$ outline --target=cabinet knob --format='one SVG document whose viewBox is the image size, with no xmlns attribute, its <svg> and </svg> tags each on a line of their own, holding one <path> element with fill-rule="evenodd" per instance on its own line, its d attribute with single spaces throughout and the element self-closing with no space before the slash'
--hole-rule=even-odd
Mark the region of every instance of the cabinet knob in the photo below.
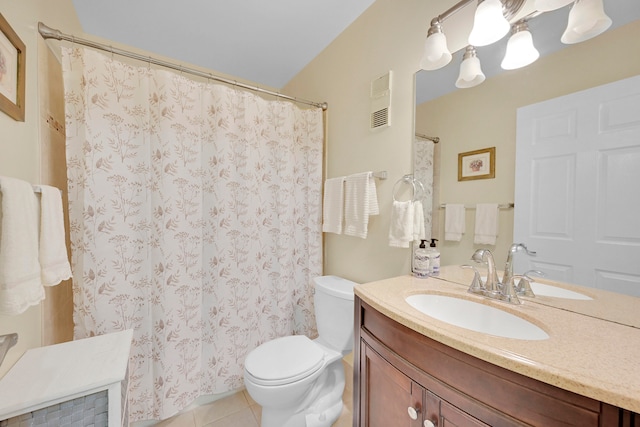
<svg viewBox="0 0 640 427">
<path fill-rule="evenodd" d="M 418 418 L 418 414 L 420 413 L 420 409 L 416 409 L 413 407 L 409 406 L 407 410 L 410 418 L 413 420 L 417 420 Z"/>
<path fill-rule="evenodd" d="M 428 420 L 425 420 L 423 424 L 424 426 L 425 427 L 435 427 L 435 425 L 432 421 Z"/>
</svg>

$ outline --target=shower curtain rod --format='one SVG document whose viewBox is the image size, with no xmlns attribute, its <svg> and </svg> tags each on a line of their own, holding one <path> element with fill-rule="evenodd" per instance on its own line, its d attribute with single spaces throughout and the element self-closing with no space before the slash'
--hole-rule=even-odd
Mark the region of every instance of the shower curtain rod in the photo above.
<svg viewBox="0 0 640 427">
<path fill-rule="evenodd" d="M 289 96 L 255 86 L 245 84 L 219 76 L 197 70 L 147 56 L 142 55 L 103 44 L 65 34 L 55 29 L 49 27 L 40 21 L 38 24 L 38 31 L 45 40 L 51 38 L 59 40 L 63 40 L 87 46 L 145 62 L 212 80 L 254 91 L 274 96 L 299 103 L 313 106 L 327 110 L 328 106 L 326 102 L 319 103 Z"/>
<path fill-rule="evenodd" d="M 433 137 L 424 135 L 419 133 L 415 133 L 415 135 L 416 137 L 432 141 L 433 142 L 436 144 L 439 143 L 440 139 L 439 137 Z"/>
</svg>

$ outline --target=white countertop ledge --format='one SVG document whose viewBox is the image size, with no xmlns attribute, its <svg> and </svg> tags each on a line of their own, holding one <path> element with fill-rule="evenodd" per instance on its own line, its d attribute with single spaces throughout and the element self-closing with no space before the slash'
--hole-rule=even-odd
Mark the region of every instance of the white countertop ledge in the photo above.
<svg viewBox="0 0 640 427">
<path fill-rule="evenodd" d="M 111 385 L 125 380 L 133 331 L 127 330 L 28 350 L 6 374 L 0 381 L 0 420 L 6 419 L 107 389 Z"/>
</svg>

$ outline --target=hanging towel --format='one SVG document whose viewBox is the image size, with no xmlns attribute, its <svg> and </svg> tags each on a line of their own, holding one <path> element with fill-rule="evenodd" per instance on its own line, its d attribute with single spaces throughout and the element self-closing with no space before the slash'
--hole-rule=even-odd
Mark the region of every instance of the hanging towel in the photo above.
<svg viewBox="0 0 640 427">
<path fill-rule="evenodd" d="M 53 286 L 58 284 L 62 281 L 71 278 L 71 270 L 68 259 L 65 241 L 65 233 L 62 200 L 60 190 L 54 187 L 41 185 L 40 239 L 39 258 L 40 263 L 42 284 L 46 286 Z"/>
<path fill-rule="evenodd" d="M 463 204 L 445 204 L 445 240 L 454 241 L 460 241 L 465 231 L 465 208 Z"/>
<path fill-rule="evenodd" d="M 44 297 L 44 290 L 41 283 L 40 268 L 38 257 L 38 245 L 37 198 L 30 183 L 13 178 L 0 177 L 0 186 L 2 193 L 2 218 L 0 222 L 0 314 L 9 315 L 19 314 L 27 310 L 30 306 L 38 304 Z"/>
<path fill-rule="evenodd" d="M 389 246 L 403 248 L 408 248 L 410 243 L 414 238 L 413 230 L 414 228 L 414 209 L 412 201 L 399 201 L 393 200 L 389 233 Z"/>
<path fill-rule="evenodd" d="M 414 215 L 413 228 L 413 240 L 419 243 L 426 238 L 425 222 L 422 202 L 418 200 L 413 202 Z"/>
<path fill-rule="evenodd" d="M 344 210 L 344 185 L 345 177 L 338 177 L 336 178 L 327 179 L 324 186 L 323 209 L 323 223 L 322 228 L 323 232 L 329 232 L 338 234 L 342 234 Z"/>
<path fill-rule="evenodd" d="M 481 244 L 495 245 L 498 228 L 498 204 L 477 204 L 476 208 L 475 227 L 475 232 L 474 243 Z"/>
<path fill-rule="evenodd" d="M 367 238 L 369 218 L 372 215 L 377 215 L 379 211 L 375 184 L 372 172 L 365 172 L 348 176 L 345 179 L 345 206 L 344 213 L 345 219 L 344 234 L 362 238 Z"/>
</svg>

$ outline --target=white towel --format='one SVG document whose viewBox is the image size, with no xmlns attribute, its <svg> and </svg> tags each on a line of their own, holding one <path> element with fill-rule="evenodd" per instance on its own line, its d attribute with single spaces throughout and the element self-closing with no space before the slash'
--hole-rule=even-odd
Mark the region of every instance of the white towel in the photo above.
<svg viewBox="0 0 640 427">
<path fill-rule="evenodd" d="M 379 207 L 377 197 L 375 184 L 372 172 L 366 172 L 347 176 L 345 179 L 345 191 L 344 234 L 362 238 L 367 238 L 368 230 L 369 217 L 379 213 Z"/>
<path fill-rule="evenodd" d="M 474 243 L 481 244 L 495 245 L 498 228 L 498 204 L 477 204 L 476 208 L 475 225 L 475 232 Z"/>
<path fill-rule="evenodd" d="M 445 204 L 445 240 L 454 241 L 460 241 L 465 231 L 465 208 L 463 204 Z"/>
<path fill-rule="evenodd" d="M 9 315 L 19 314 L 27 310 L 30 306 L 38 304 L 45 296 L 41 281 L 38 257 L 38 247 L 37 198 L 30 183 L 13 178 L 0 177 L 0 186 L 2 193 L 2 217 L 0 223 L 0 314 Z"/>
<path fill-rule="evenodd" d="M 410 243 L 414 238 L 413 230 L 414 228 L 414 209 L 412 201 L 397 201 L 393 200 L 389 233 L 389 246 L 403 248 L 408 248 Z"/>
<path fill-rule="evenodd" d="M 342 234 L 344 211 L 344 185 L 345 177 L 339 177 L 337 178 L 326 179 L 324 187 L 323 208 L 323 224 L 322 228 L 323 232 L 329 232 L 338 234 Z"/>
<path fill-rule="evenodd" d="M 65 241 L 65 232 L 62 200 L 59 188 L 41 185 L 40 236 L 39 260 L 41 269 L 41 276 L 42 284 L 46 286 L 52 286 L 56 285 L 62 281 L 71 278 L 71 270 L 68 259 Z"/>
<path fill-rule="evenodd" d="M 426 238 L 426 234 L 424 214 L 423 206 L 421 201 L 414 201 L 413 204 L 414 213 L 413 230 L 413 240 L 419 243 Z"/>
</svg>

